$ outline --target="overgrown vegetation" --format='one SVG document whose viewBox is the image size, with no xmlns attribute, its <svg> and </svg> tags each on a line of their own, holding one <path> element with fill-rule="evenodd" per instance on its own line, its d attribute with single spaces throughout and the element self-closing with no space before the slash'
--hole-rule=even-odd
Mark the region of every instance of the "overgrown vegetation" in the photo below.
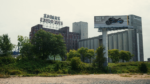
<svg viewBox="0 0 150 84">
<path fill-rule="evenodd" d="M 139 66 L 143 66 L 142 64 L 144 63 L 140 62 L 135 62 L 117 63 L 108 63 L 108 67 L 102 68 L 100 69 L 96 67 L 93 67 L 92 64 L 88 63 L 84 63 L 77 57 L 72 58 L 72 60 L 70 61 L 59 61 L 45 60 L 47 61 L 37 59 L 31 60 L 25 59 L 25 58 L 20 60 L 16 59 L 11 59 L 11 61 L 9 57 L 9 60 L 6 59 L 2 57 L 0 58 L 4 60 L 8 60 L 6 61 L 1 62 L 0 72 L 0 76 L 3 77 L 9 77 L 9 75 L 27 76 L 60 76 L 70 74 L 89 74 L 106 73 L 110 73 L 110 70 L 112 74 L 113 73 L 146 73 L 150 73 L 150 63 L 147 62 L 145 63 L 147 67 L 147 72 L 141 72 L 141 70 L 140 71 Z M 145 70 L 143 67 L 142 69 Z M 111 70 L 110 69 L 111 67 Z"/>
<path fill-rule="evenodd" d="M 112 68 L 111 69 L 112 73 L 148 73 L 146 74 L 150 73 L 150 63 L 148 62 L 144 62 L 144 66 L 145 68 L 141 68 L 144 70 L 146 70 L 146 68 L 147 67 L 147 72 L 144 72 L 138 68 L 141 66 L 141 64 L 143 64 L 143 62 L 127 62 L 125 63 L 109 63 L 108 66 Z M 143 65 L 142 65 L 142 66 L 143 66 Z M 146 65 L 146 66 L 145 66 L 145 65 Z"/>
<path fill-rule="evenodd" d="M 108 73 L 150 73 L 150 63 L 134 62 L 118 63 L 118 59 L 129 61 L 132 57 L 131 53 L 127 51 L 123 51 L 113 50 L 109 52 L 110 57 L 112 57 L 114 63 L 108 63 L 107 67 L 103 66 L 106 59 L 104 56 L 105 52 L 103 52 L 105 48 L 103 46 L 99 46 L 96 51 L 96 52 L 92 49 L 90 49 L 82 47 L 77 50 L 69 50 L 71 51 L 67 53 L 67 60 L 65 61 L 55 61 L 55 57 L 58 53 L 63 60 L 66 54 L 66 47 L 63 39 L 61 35 L 55 35 L 51 33 L 47 32 L 43 30 L 39 30 L 32 39 L 31 42 L 27 37 L 19 36 L 18 37 L 18 44 L 21 55 L 16 58 L 13 58 L 10 54 L 12 50 L 13 46 L 13 44 L 11 44 L 10 40 L 7 35 L 0 36 L 0 53 L 2 53 L 0 56 L 0 77 L 9 77 L 10 75 L 27 76 L 46 76 L 44 77 L 51 76 L 60 76 L 68 74 L 87 74 Z M 54 56 L 54 60 L 49 60 L 47 56 L 52 55 Z M 87 60 L 90 60 L 90 63 L 83 63 Z M 96 58 L 93 61 L 92 58 Z M 114 57 L 117 56 L 116 58 Z"/>
<path fill-rule="evenodd" d="M 104 56 L 105 52 L 103 52 L 105 48 L 102 46 L 101 46 L 97 48 L 96 53 L 97 55 L 95 60 L 93 60 L 93 67 L 98 67 L 96 68 L 102 69 L 103 67 L 103 65 L 106 60 L 106 58 Z"/>
<path fill-rule="evenodd" d="M 79 66 L 81 63 L 81 61 L 79 57 L 73 57 L 71 60 L 71 65 L 73 70 L 79 70 Z"/>
<path fill-rule="evenodd" d="M 147 73 L 148 69 L 147 64 L 143 62 L 141 63 L 140 63 L 138 67 L 139 71 L 143 73 Z"/>
<path fill-rule="evenodd" d="M 108 50 L 109 59 L 110 57 L 113 63 L 115 63 L 119 62 L 120 58 L 124 63 L 124 61 L 128 61 L 135 55 L 132 54 L 128 51 L 121 50 L 120 53 L 118 49 L 110 49 L 112 50 Z"/>
</svg>

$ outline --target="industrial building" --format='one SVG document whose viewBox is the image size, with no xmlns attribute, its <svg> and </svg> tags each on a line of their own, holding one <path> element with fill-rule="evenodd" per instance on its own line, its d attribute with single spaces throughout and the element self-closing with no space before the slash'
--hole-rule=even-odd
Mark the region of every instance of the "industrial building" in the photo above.
<svg viewBox="0 0 150 84">
<path fill-rule="evenodd" d="M 85 22 L 79 21 L 81 22 L 74 22 L 73 24 L 72 31 L 80 34 L 81 35 L 81 39 L 85 39 L 88 38 L 88 24 L 89 23 Z"/>
<path fill-rule="evenodd" d="M 150 62 L 150 58 L 148 58 L 148 62 Z"/>
<path fill-rule="evenodd" d="M 125 31 L 109 34 L 108 35 L 108 50 L 113 49 L 117 49 L 122 50 L 129 51 L 135 56 L 130 60 L 133 61 L 144 61 L 143 43 L 142 28 L 142 26 L 141 17 L 140 17 L 133 15 L 129 15 L 130 18 L 127 19 L 130 19 L 129 24 L 132 24 L 134 28 L 125 30 Z M 91 38 L 83 39 L 82 38 L 79 42 L 79 48 L 82 47 L 87 47 L 87 48 L 96 50 L 101 44 L 102 46 L 102 35 L 99 35 L 99 36 Z M 112 62 L 111 61 L 108 57 L 108 62 Z M 88 60 L 87 61 L 88 63 Z"/>
<path fill-rule="evenodd" d="M 122 50 L 129 51 L 135 56 L 130 60 L 133 61 L 144 61 L 143 43 L 142 28 L 142 24 L 141 17 L 133 15 L 129 15 L 128 18 L 129 19 L 128 24 L 133 25 L 133 28 L 131 29 L 127 29 L 123 31 L 118 32 L 116 33 L 108 34 L 108 50 L 113 49 L 117 49 Z M 97 37 L 88 38 L 88 24 L 89 23 L 80 21 L 81 22 L 74 22 L 72 25 L 72 32 L 69 32 L 69 27 L 65 27 L 61 28 L 58 30 L 46 28 L 42 28 L 44 27 L 40 24 L 37 25 L 32 27 L 31 30 L 30 35 L 29 35 L 31 40 L 32 39 L 35 33 L 40 29 L 42 29 L 49 32 L 56 34 L 61 34 L 64 38 L 65 43 L 67 48 L 67 51 L 74 49 L 77 50 L 79 48 L 83 47 L 87 47 L 87 48 L 96 50 L 102 44 L 103 38 L 102 40 L 102 35 L 96 36 Z M 111 62 L 111 59 L 108 58 L 108 62 Z M 110 29 L 107 31 L 111 31 L 111 27 Z M 89 62 L 89 60 L 86 60 L 86 62 Z"/>
</svg>

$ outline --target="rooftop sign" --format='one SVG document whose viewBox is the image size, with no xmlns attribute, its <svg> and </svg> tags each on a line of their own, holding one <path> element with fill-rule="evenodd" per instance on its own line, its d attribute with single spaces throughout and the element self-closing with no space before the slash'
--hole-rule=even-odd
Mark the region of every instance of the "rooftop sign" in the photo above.
<svg viewBox="0 0 150 84">
<path fill-rule="evenodd" d="M 49 23 L 50 24 L 63 25 L 63 23 L 64 22 L 60 21 L 60 17 L 51 15 L 44 14 L 44 17 L 42 18 L 40 18 L 40 22 L 47 23 L 48 24 Z"/>
</svg>

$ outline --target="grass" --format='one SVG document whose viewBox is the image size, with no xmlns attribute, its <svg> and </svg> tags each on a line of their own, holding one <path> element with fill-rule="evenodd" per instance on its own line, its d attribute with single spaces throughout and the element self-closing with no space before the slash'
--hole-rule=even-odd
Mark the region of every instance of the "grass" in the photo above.
<svg viewBox="0 0 150 84">
<path fill-rule="evenodd" d="M 138 65 L 143 62 L 127 62 L 125 63 L 108 63 L 108 66 L 111 67 L 112 71 L 112 73 L 141 73 L 138 69 Z M 148 67 L 148 72 L 146 73 L 150 73 L 150 63 L 146 62 L 146 63 Z"/>
</svg>

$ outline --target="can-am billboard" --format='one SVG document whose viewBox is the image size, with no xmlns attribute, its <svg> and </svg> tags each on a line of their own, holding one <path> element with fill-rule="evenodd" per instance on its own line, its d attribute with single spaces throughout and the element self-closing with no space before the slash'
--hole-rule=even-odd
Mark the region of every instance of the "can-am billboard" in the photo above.
<svg viewBox="0 0 150 84">
<path fill-rule="evenodd" d="M 114 27 L 127 27 L 129 22 L 128 20 L 128 16 L 126 15 L 122 16 L 94 16 L 94 28 L 106 28 L 109 27 L 107 28 Z"/>
</svg>

